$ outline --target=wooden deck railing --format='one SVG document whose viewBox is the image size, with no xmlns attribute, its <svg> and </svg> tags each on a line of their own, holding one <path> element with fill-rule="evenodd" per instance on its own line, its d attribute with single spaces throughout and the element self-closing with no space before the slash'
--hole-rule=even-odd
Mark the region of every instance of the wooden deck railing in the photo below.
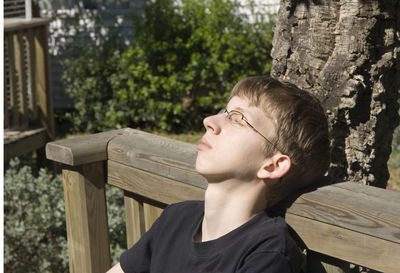
<svg viewBox="0 0 400 273">
<path fill-rule="evenodd" d="M 54 137 L 53 100 L 52 93 L 50 89 L 49 70 L 49 64 L 48 39 L 47 26 L 50 20 L 41 18 L 35 18 L 28 20 L 21 18 L 6 19 L 4 21 L 4 116 L 5 139 L 4 143 L 6 147 L 5 154 L 5 159 L 16 156 L 29 149 L 34 149 L 44 146 L 47 136 Z M 14 144 L 22 139 L 26 139 L 25 143 L 21 145 Z"/>
<path fill-rule="evenodd" d="M 166 204 L 191 199 L 202 199 L 206 182 L 194 169 L 196 154 L 196 146 L 131 129 L 122 129 L 108 132 L 48 143 L 45 150 L 48 158 L 63 164 L 63 173 L 70 266 L 70 272 L 105 272 L 110 266 L 109 238 L 106 211 L 105 188 L 106 183 L 124 190 L 128 248 L 132 246 L 151 225 L 158 216 Z M 366 186 L 351 182 L 343 182 L 320 187 L 298 196 L 286 211 L 286 220 L 306 246 L 309 253 L 309 272 L 345 272 L 350 263 L 389 273 L 400 272 L 400 192 Z"/>
</svg>

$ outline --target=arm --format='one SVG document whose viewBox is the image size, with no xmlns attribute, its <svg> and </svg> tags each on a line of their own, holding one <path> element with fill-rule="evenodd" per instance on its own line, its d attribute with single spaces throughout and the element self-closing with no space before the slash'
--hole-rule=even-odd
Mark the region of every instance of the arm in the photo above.
<svg viewBox="0 0 400 273">
<path fill-rule="evenodd" d="M 111 268 L 111 269 L 106 272 L 108 273 L 124 273 L 120 265 L 120 263 L 117 264 Z"/>
</svg>

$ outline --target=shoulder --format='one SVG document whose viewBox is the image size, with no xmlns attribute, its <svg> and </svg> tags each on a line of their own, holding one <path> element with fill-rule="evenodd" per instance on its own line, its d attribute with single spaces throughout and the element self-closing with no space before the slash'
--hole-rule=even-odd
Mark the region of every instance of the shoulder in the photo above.
<svg viewBox="0 0 400 273">
<path fill-rule="evenodd" d="M 268 242 L 274 246 L 272 249 L 269 245 L 270 250 L 280 251 L 285 248 L 285 242 L 287 238 L 288 230 L 288 226 L 283 218 L 279 216 L 271 216 L 268 212 L 264 211 L 258 216 L 257 216 L 255 228 L 258 231 L 254 233 L 258 235 L 258 240 L 265 242 Z"/>
<path fill-rule="evenodd" d="M 204 209 L 204 201 L 192 200 L 190 201 L 185 201 L 169 205 L 164 209 L 163 214 L 178 214 L 183 216 L 188 215 L 195 213 L 203 213 Z"/>
<path fill-rule="evenodd" d="M 284 219 L 280 216 L 271 216 L 266 213 L 261 218 L 258 227 L 257 238 L 253 238 L 257 243 L 257 247 L 252 254 L 252 258 L 258 260 L 259 257 L 263 257 L 264 261 L 267 262 L 267 257 L 271 257 L 271 262 L 275 261 L 275 265 L 281 264 L 291 268 L 291 271 L 281 271 L 284 272 L 295 272 L 304 264 L 304 256 L 297 245 L 295 241 L 290 234 L 289 227 Z M 277 262 L 281 260 L 281 263 Z"/>
</svg>

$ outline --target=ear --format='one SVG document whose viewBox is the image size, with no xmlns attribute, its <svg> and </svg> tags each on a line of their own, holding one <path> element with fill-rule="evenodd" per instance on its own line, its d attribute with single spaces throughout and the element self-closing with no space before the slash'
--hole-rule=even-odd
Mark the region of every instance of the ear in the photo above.
<svg viewBox="0 0 400 273">
<path fill-rule="evenodd" d="M 278 179 L 282 177 L 290 170 L 291 166 L 291 161 L 289 157 L 280 153 L 276 153 L 278 154 L 275 154 L 271 157 L 267 158 L 264 163 L 259 170 L 256 176 L 260 179 Z"/>
</svg>

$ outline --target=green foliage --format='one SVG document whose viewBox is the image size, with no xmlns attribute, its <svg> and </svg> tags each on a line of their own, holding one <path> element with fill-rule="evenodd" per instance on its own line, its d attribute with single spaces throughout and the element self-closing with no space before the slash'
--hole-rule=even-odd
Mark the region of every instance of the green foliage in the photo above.
<svg viewBox="0 0 400 273">
<path fill-rule="evenodd" d="M 68 272 L 68 260 L 64 202 L 61 175 L 54 176 L 45 169 L 40 169 L 37 177 L 33 175 L 32 167 L 26 165 L 22 166 L 18 158 L 10 161 L 10 165 L 5 174 L 4 181 L 4 262 L 5 272 Z M 112 260 L 114 264 L 119 260 L 119 256 L 126 247 L 125 227 L 122 190 L 111 188 L 106 190 Z"/>
<path fill-rule="evenodd" d="M 10 167 L 6 172 L 4 179 L 4 264 L 5 272 L 66 272 L 68 264 L 67 246 L 65 226 L 63 198 L 61 178 L 57 177 L 53 178 L 45 169 L 40 169 L 38 177 L 33 177 L 31 167 L 27 166 L 21 167 L 18 159 L 10 161 Z"/>
<path fill-rule="evenodd" d="M 126 233 L 125 216 L 123 195 L 123 191 L 115 187 L 110 187 L 106 189 L 107 210 L 109 230 L 110 242 L 110 249 L 112 261 L 112 264 L 119 262 L 119 258 L 123 251 L 127 250 L 126 237 Z"/>
<path fill-rule="evenodd" d="M 134 15 L 135 39 L 132 45 L 120 55 L 114 54 L 104 46 L 99 48 L 89 47 L 77 60 L 71 60 L 66 63 L 65 78 L 68 93 L 74 99 L 76 111 L 72 116 L 75 130 L 100 131 L 108 128 L 135 127 L 146 129 L 178 132 L 196 130 L 202 126 L 201 120 L 206 114 L 214 113 L 225 104 L 233 85 L 240 79 L 246 76 L 270 73 L 271 59 L 269 55 L 271 49 L 273 17 L 261 17 L 253 10 L 252 16 L 258 19 L 251 24 L 246 15 L 240 13 L 241 6 L 237 1 L 219 0 L 184 0 L 181 6 L 165 0 L 156 0 L 143 2 L 143 9 Z"/>
<path fill-rule="evenodd" d="M 76 46 L 81 53 L 77 58 L 66 60 L 63 64 L 67 69 L 63 75 L 63 79 L 67 94 L 74 99 L 75 107 L 77 112 L 67 113 L 66 119 L 70 121 L 72 127 L 71 132 L 86 131 L 101 131 L 105 129 L 101 121 L 105 120 L 105 110 L 107 106 L 107 101 L 112 99 L 111 86 L 108 79 L 114 72 L 116 68 L 115 59 L 112 52 L 110 44 L 106 43 L 99 47 Z"/>
</svg>

